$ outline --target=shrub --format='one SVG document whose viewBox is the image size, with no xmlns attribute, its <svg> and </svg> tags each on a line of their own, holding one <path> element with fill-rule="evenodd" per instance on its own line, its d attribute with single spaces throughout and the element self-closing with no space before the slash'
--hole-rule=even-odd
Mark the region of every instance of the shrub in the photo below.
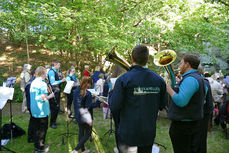
<svg viewBox="0 0 229 153">
<path fill-rule="evenodd" d="M 13 102 L 20 103 L 23 101 L 23 96 L 22 92 L 20 88 L 20 83 L 16 83 L 14 86 L 14 91 Z"/>
</svg>

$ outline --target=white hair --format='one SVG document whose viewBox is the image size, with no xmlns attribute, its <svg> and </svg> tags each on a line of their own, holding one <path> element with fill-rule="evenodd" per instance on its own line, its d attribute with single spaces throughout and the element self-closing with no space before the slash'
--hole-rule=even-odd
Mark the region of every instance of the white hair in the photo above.
<svg viewBox="0 0 229 153">
<path fill-rule="evenodd" d="M 29 69 L 31 69 L 31 65 L 29 64 L 24 64 L 24 70 L 28 68 Z"/>
</svg>

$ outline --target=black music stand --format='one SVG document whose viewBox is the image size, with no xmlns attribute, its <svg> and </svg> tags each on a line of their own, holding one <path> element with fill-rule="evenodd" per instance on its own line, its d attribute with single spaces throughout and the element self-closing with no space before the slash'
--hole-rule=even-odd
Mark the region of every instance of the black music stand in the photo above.
<svg viewBox="0 0 229 153">
<path fill-rule="evenodd" d="M 112 129 L 112 115 L 110 111 L 110 129 L 104 133 L 104 136 L 108 134 L 107 140 L 106 141 L 106 145 L 111 135 L 112 134 L 116 132 Z"/>
<path fill-rule="evenodd" d="M 2 129 L 2 110 L 6 103 L 8 99 L 11 99 L 12 101 L 13 96 L 13 92 L 11 93 L 10 91 L 10 95 L 5 94 L 7 93 L 2 92 L 0 98 L 1 99 L 0 102 L 2 104 L 0 110 L 0 129 Z M 6 86 L 11 87 L 13 87 L 14 83 L 15 85 L 16 76 L 14 79 L 14 77 L 12 78 L 8 78 L 6 84 Z M 12 142 L 12 117 L 11 100 L 10 103 L 10 108 L 11 122 L 10 126 L 11 136 L 11 144 Z M 15 152 L 5 147 L 0 144 L 0 151 L 8 151 L 14 153 L 15 153 Z M 0 134 L 0 142 L 1 144 L 2 136 L 2 131 Z"/>
<path fill-rule="evenodd" d="M 16 81 L 16 77 L 9 77 L 6 82 L 6 87 L 13 88 L 14 85 Z M 12 143 L 12 139 L 13 135 L 12 130 L 12 121 L 13 117 L 12 112 L 12 100 L 10 100 L 10 124 L 11 138 L 11 145 Z"/>
<path fill-rule="evenodd" d="M 66 111 L 66 117 L 67 115 L 66 120 L 67 120 L 66 125 L 66 132 L 59 135 L 60 136 L 62 136 L 62 145 L 66 144 L 65 143 L 64 140 L 66 136 L 67 141 L 70 139 L 68 138 L 74 135 L 77 135 L 77 133 L 71 133 L 69 130 L 69 126 L 71 122 L 76 121 L 74 119 L 76 118 L 72 117 L 69 117 L 68 113 Z"/>
</svg>

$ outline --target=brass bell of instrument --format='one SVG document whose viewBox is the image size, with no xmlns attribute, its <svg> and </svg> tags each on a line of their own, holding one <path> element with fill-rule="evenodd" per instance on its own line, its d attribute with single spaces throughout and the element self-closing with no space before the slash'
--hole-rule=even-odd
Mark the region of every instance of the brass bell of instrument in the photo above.
<svg viewBox="0 0 229 153">
<path fill-rule="evenodd" d="M 116 64 L 120 66 L 127 71 L 130 69 L 131 65 L 125 60 L 121 58 L 119 54 L 115 52 L 114 47 L 108 54 L 108 56 L 104 59 L 107 61 L 109 61 Z"/>
<path fill-rule="evenodd" d="M 164 50 L 158 53 L 154 56 L 154 61 L 155 65 L 160 66 L 165 66 L 169 65 L 175 61 L 176 57 L 176 52 L 172 50 Z"/>
</svg>

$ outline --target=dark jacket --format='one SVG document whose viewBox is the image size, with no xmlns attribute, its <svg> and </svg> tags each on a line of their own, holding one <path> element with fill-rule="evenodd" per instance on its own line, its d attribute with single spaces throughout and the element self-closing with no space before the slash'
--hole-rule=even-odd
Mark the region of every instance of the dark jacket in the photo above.
<svg viewBox="0 0 229 153">
<path fill-rule="evenodd" d="M 62 84 L 51 85 L 50 81 L 49 82 L 49 84 L 50 84 L 52 88 L 53 92 L 60 92 L 60 85 Z M 57 72 L 52 68 L 48 71 L 53 71 L 55 75 L 55 81 L 59 81 L 60 79 Z M 51 80 L 50 79 L 49 77 L 51 76 L 48 75 L 48 80 Z"/>
<path fill-rule="evenodd" d="M 73 97 L 74 107 L 74 111 L 77 124 L 78 123 L 83 123 L 82 118 L 81 120 L 81 116 L 79 112 L 79 109 L 83 107 L 84 108 L 88 108 L 89 111 L 92 117 L 93 120 L 93 108 L 98 107 L 99 107 L 101 102 L 99 101 L 94 102 L 96 103 L 92 103 L 92 97 L 91 92 L 87 91 L 86 90 L 86 95 L 83 97 L 80 96 L 80 87 L 79 87 L 73 91 Z M 84 102 L 84 104 L 81 103 Z"/>
<path fill-rule="evenodd" d="M 204 110 L 204 114 L 211 114 L 212 113 L 214 108 L 213 105 L 213 101 L 212 96 L 211 87 L 208 80 L 206 79 L 204 79 L 205 87 L 206 85 L 208 89 L 205 99 Z"/>
<path fill-rule="evenodd" d="M 99 75 L 102 73 L 98 71 L 95 71 L 92 77 L 94 83 L 96 83 L 99 79 Z"/>
<path fill-rule="evenodd" d="M 30 112 L 30 88 L 32 81 L 37 77 L 33 76 L 28 82 L 25 88 L 26 99 L 27 103 L 27 108 Z"/>
<path fill-rule="evenodd" d="M 131 67 L 129 71 L 118 78 L 111 96 L 110 95 L 109 100 L 110 108 L 113 114 L 120 114 L 119 121 L 118 130 L 118 134 L 122 142 L 129 145 L 134 146 L 146 146 L 153 145 L 156 134 L 156 123 L 158 112 L 158 110 L 164 108 L 167 98 L 165 81 L 157 74 L 153 72 L 148 69 L 138 65 L 136 65 Z"/>
<path fill-rule="evenodd" d="M 205 89 L 204 80 L 202 76 L 197 72 L 193 72 L 183 76 L 183 77 L 179 84 L 180 85 L 184 79 L 190 76 L 194 77 L 198 82 L 199 84 L 199 90 L 196 92 L 194 94 L 191 98 L 189 102 L 186 106 L 182 107 L 177 106 L 173 101 L 170 102 L 168 110 L 167 117 L 171 120 L 179 121 L 186 120 L 193 120 L 191 121 L 199 120 L 203 118 L 203 108 L 205 96 Z"/>
</svg>

